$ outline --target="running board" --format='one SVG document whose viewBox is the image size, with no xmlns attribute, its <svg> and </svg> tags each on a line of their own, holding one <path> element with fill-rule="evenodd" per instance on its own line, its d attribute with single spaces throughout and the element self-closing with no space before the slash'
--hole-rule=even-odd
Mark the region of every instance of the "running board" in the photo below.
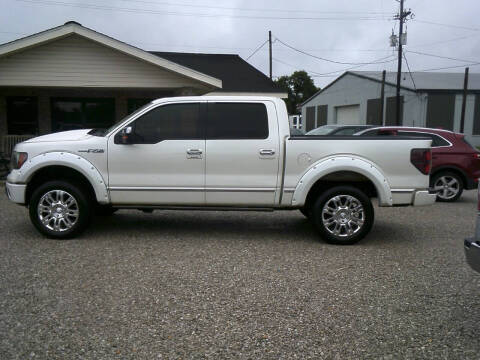
<svg viewBox="0 0 480 360">
<path fill-rule="evenodd" d="M 112 207 L 116 209 L 124 209 L 153 210 L 180 210 L 217 211 L 247 211 L 268 212 L 272 212 L 276 209 L 271 208 L 255 207 L 230 207 L 208 206 L 168 206 L 146 205 L 139 206 L 129 205 L 119 205 L 117 206 L 113 205 Z"/>
</svg>

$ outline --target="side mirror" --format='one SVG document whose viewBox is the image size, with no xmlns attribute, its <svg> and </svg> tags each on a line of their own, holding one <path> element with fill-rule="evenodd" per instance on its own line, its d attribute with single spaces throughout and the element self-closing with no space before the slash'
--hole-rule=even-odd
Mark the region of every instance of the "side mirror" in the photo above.
<svg viewBox="0 0 480 360">
<path fill-rule="evenodd" d="M 131 126 L 128 126 L 123 129 L 122 128 L 120 139 L 121 140 L 120 143 L 123 144 L 131 144 L 132 142 L 132 137 L 131 137 L 133 130 Z"/>
</svg>

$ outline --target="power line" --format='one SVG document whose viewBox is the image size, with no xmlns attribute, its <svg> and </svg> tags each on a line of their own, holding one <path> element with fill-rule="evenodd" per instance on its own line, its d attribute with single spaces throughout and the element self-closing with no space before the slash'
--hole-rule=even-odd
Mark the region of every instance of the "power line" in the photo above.
<svg viewBox="0 0 480 360">
<path fill-rule="evenodd" d="M 479 36 L 477 35 L 479 34 L 473 34 L 471 35 L 463 36 L 450 39 L 446 40 L 439 41 L 426 43 L 419 44 L 414 47 L 415 48 L 419 47 L 423 47 L 435 45 L 450 42 L 466 39 Z"/>
<path fill-rule="evenodd" d="M 375 64 L 379 64 L 383 62 L 370 61 L 372 62 L 358 62 L 360 63 L 352 62 L 346 62 L 333 60 L 317 56 L 304 51 L 294 47 L 284 42 L 278 38 L 275 38 L 278 42 L 291 49 L 295 51 L 311 57 L 320 60 L 332 63 L 344 65 L 362 65 Z"/>
<path fill-rule="evenodd" d="M 15 0 L 17 1 L 41 5 L 73 7 L 96 10 L 121 11 L 131 13 L 152 14 L 172 16 L 202 17 L 205 18 L 236 18 L 243 19 L 266 20 L 321 20 L 328 21 L 332 20 L 339 21 L 350 21 L 354 20 L 358 21 L 363 20 L 382 20 L 382 17 L 373 16 L 353 17 L 355 16 L 339 17 L 301 17 L 279 16 L 251 15 L 216 14 L 206 13 L 189 13 L 174 11 L 156 10 L 150 9 L 128 8 L 102 5 L 88 4 L 78 4 L 59 1 L 35 0 Z"/>
<path fill-rule="evenodd" d="M 220 6 L 193 4 L 175 3 L 160 1 L 136 0 L 121 0 L 119 1 L 129 2 L 149 4 L 173 6 L 182 7 L 203 8 L 208 9 L 231 10 L 242 11 L 261 11 L 276 12 L 299 13 L 308 13 L 331 14 L 354 14 L 385 15 L 390 13 L 385 12 L 365 11 L 329 11 L 309 10 L 287 9 L 258 8 L 250 8 L 230 7 Z"/>
<path fill-rule="evenodd" d="M 415 90 L 417 90 L 415 82 L 411 71 L 409 65 L 408 61 L 406 57 L 405 53 L 403 53 L 403 57 L 405 60 L 409 74 L 410 74 L 410 77 L 414 86 Z"/>
<path fill-rule="evenodd" d="M 246 58 L 246 62 L 247 61 L 253 56 L 264 46 L 270 41 L 268 39 L 264 42 Z"/>
<path fill-rule="evenodd" d="M 437 22 L 426 21 L 422 20 L 415 19 L 415 22 L 427 24 L 432 25 L 447 27 L 461 29 L 473 31 L 480 31 L 480 29 L 471 27 L 458 25 L 441 23 Z"/>
<path fill-rule="evenodd" d="M 438 58 L 442 59 L 446 59 L 455 61 L 468 62 L 475 62 L 475 60 L 467 60 L 463 59 L 455 58 L 444 56 L 432 54 L 421 52 L 414 51 L 408 50 L 407 52 L 415 54 L 421 55 Z"/>
<path fill-rule="evenodd" d="M 290 64 L 290 63 L 284 61 L 277 58 L 273 58 L 273 60 L 296 69 L 298 69 L 302 68 L 309 73 L 313 74 L 312 77 L 331 77 L 336 76 L 340 73 L 361 67 L 365 66 L 368 64 L 363 64 L 350 67 L 347 68 L 334 71 L 322 73 L 315 71 L 305 69 L 302 67 Z M 390 56 L 377 59 L 379 62 L 376 63 L 383 63 L 396 61 L 392 54 Z M 386 61 L 381 61 L 387 59 L 390 58 L 390 60 Z"/>
<path fill-rule="evenodd" d="M 437 68 L 424 69 L 420 70 L 416 70 L 415 72 L 421 72 L 434 71 L 450 69 L 459 68 L 463 68 L 469 66 L 476 66 L 480 65 L 480 62 L 475 62 L 477 63 L 471 63 L 454 66 L 443 67 Z"/>
</svg>

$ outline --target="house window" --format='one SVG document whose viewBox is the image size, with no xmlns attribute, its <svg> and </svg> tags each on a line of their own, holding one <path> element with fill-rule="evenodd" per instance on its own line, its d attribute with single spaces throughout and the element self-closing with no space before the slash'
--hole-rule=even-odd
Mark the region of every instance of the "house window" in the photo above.
<svg viewBox="0 0 480 360">
<path fill-rule="evenodd" d="M 51 104 L 52 106 L 52 131 L 61 131 L 86 128 L 106 128 L 113 124 L 115 120 L 115 104 L 114 99 L 108 98 L 86 99 L 88 98 L 52 98 Z"/>
<path fill-rule="evenodd" d="M 15 135 L 33 135 L 38 133 L 38 103 L 36 97 L 6 97 L 7 105 L 7 122 L 8 134 Z"/>
<path fill-rule="evenodd" d="M 152 101 L 154 99 L 148 98 L 131 98 L 127 100 L 127 116 L 145 105 Z"/>
</svg>

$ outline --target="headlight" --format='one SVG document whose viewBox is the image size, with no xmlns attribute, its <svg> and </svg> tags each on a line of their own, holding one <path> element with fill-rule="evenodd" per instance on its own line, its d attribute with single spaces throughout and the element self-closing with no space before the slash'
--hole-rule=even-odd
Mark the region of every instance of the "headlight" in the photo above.
<svg viewBox="0 0 480 360">
<path fill-rule="evenodd" d="M 13 169 L 17 169 L 21 168 L 23 164 L 27 161 L 28 157 L 28 154 L 24 152 L 18 152 L 14 151 L 11 156 L 11 168 Z"/>
</svg>

